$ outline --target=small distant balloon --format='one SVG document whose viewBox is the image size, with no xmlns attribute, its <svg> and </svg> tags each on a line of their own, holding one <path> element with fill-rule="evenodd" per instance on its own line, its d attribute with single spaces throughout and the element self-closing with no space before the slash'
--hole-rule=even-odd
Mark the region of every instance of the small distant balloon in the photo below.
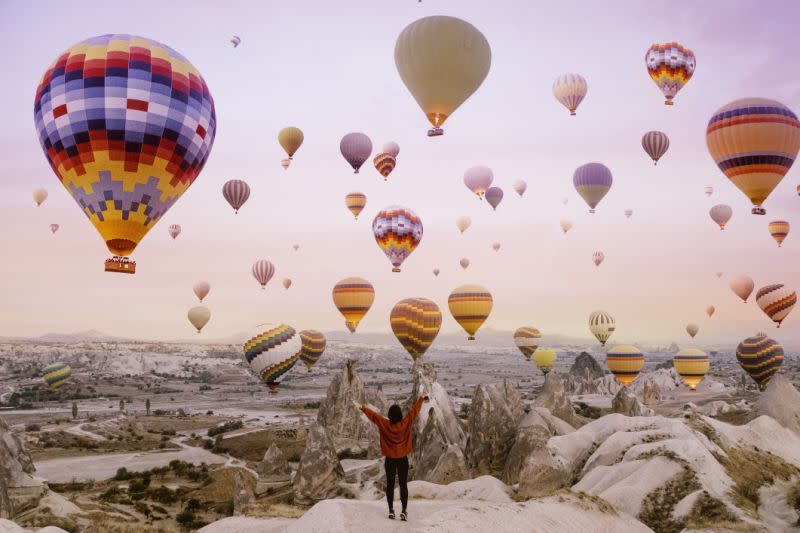
<svg viewBox="0 0 800 533">
<path fill-rule="evenodd" d="M 704 193 L 706 197 L 710 197 L 713 193 L 714 192 L 714 188 L 710 186 L 706 186 L 705 188 L 704 186 Z"/>
<path fill-rule="evenodd" d="M 513 187 L 515 191 L 521 197 L 523 196 L 527 188 L 527 183 L 523 180 L 517 180 L 513 185 Z"/>
<path fill-rule="evenodd" d="M 714 206 L 710 209 L 709 214 L 712 220 L 719 225 L 720 229 L 724 230 L 726 225 L 732 216 L 732 209 L 730 206 L 723 204 L 719 204 Z"/>
<path fill-rule="evenodd" d="M 173 240 L 181 233 L 181 226 L 177 224 L 173 224 L 168 227 L 168 232 L 170 236 L 171 236 Z"/>
<path fill-rule="evenodd" d="M 607 352 L 606 361 L 606 365 L 618 381 L 625 387 L 629 386 L 638 376 L 644 365 L 644 355 L 637 347 L 630 345 L 616 345 Z"/>
<path fill-rule="evenodd" d="M 60 226 L 58 225 L 60 224 L 50 224 L 50 229 L 51 233 L 55 234 L 58 230 Z"/>
<path fill-rule="evenodd" d="M 230 40 L 230 41 L 234 48 L 237 48 L 240 43 L 241 45 L 241 39 L 239 36 L 235 35 L 233 35 Z"/>
<path fill-rule="evenodd" d="M 588 325 L 591 332 L 600 342 L 603 347 L 605 343 L 615 330 L 615 319 L 607 312 L 598 310 L 590 313 Z"/>
<path fill-rule="evenodd" d="M 519 328 L 514 332 L 513 337 L 515 344 L 526 359 L 530 359 L 536 350 L 541 339 L 541 333 L 536 327 L 524 326 Z"/>
<path fill-rule="evenodd" d="M 353 215 L 356 221 L 358 217 L 366 205 L 367 201 L 366 195 L 360 192 L 353 192 L 346 195 L 345 200 L 345 204 L 347 208 Z"/>
<path fill-rule="evenodd" d="M 197 281 L 193 286 L 193 291 L 198 298 L 201 303 L 205 297 L 209 294 L 210 290 L 210 284 L 206 281 Z"/>
<path fill-rule="evenodd" d="M 716 276 L 717 278 L 721 278 L 723 274 L 722 272 L 716 272 Z"/>
<path fill-rule="evenodd" d="M 468 340 L 475 340 L 475 334 L 488 317 L 491 312 L 493 305 L 493 300 L 492 296 L 484 287 L 477 285 L 464 285 L 454 289 L 448 298 L 448 306 L 453 317 L 468 334 Z"/>
<path fill-rule="evenodd" d="M 248 184 L 242 180 L 234 179 L 226 182 L 223 186 L 222 192 L 225 199 L 238 214 L 238 211 L 248 199 L 250 195 L 250 188 Z"/>
<path fill-rule="evenodd" d="M 397 303 L 393 308 L 390 314 L 390 325 L 395 336 L 414 361 L 423 356 L 438 334 L 442 321 L 442 315 L 438 306 L 432 301 L 426 298 L 407 298 Z"/>
<path fill-rule="evenodd" d="M 551 371 L 557 359 L 557 354 L 554 350 L 547 348 L 537 348 L 533 355 L 532 360 L 545 376 Z"/>
<path fill-rule="evenodd" d="M 633 213 L 633 210 L 631 209 L 625 209 L 624 214 L 627 219 L 630 219 Z"/>
<path fill-rule="evenodd" d="M 756 294 L 756 303 L 767 316 L 779 327 L 792 310 L 797 301 L 797 296 L 795 291 L 787 287 L 783 284 L 771 284 L 759 289 Z"/>
<path fill-rule="evenodd" d="M 661 157 L 665 154 L 669 147 L 669 139 L 667 135 L 660 131 L 649 131 L 642 136 L 641 145 L 654 162 L 655 166 Z"/>
<path fill-rule="evenodd" d="M 456 226 L 459 230 L 462 235 L 470 226 L 471 224 L 471 219 L 465 216 L 464 217 L 460 217 L 456 219 Z"/>
<path fill-rule="evenodd" d="M 434 268 L 432 272 L 433 272 L 434 276 L 438 277 L 438 276 L 440 273 L 440 269 L 438 268 Z"/>
<path fill-rule="evenodd" d="M 573 180 L 574 187 L 590 208 L 590 213 L 595 213 L 595 208 L 608 192 L 612 186 L 613 178 L 609 169 L 601 163 L 596 162 L 592 162 L 577 168 L 574 173 Z"/>
<path fill-rule="evenodd" d="M 706 310 L 708 317 L 712 317 L 715 312 L 715 308 L 713 305 L 709 305 Z"/>
<path fill-rule="evenodd" d="M 462 258 L 459 262 L 460 266 L 465 270 L 469 267 L 470 263 L 470 260 L 466 258 Z"/>
<path fill-rule="evenodd" d="M 501 247 L 501 243 L 497 242 L 496 242 L 492 244 L 492 247 L 495 252 L 499 251 L 499 250 Z"/>
<path fill-rule="evenodd" d="M 572 228 L 572 224 L 569 220 L 563 219 L 560 222 L 560 226 L 564 234 L 565 234 Z"/>
<path fill-rule="evenodd" d="M 775 220 L 769 223 L 768 228 L 769 232 L 772 237 L 777 243 L 780 248 L 784 240 L 788 235 L 790 228 L 789 222 L 782 220 Z"/>
<path fill-rule="evenodd" d="M 359 173 L 359 169 L 370 156 L 372 151 L 372 142 L 366 134 L 358 132 L 353 132 L 345 135 L 340 142 L 340 150 L 343 157 L 351 166 L 356 174 Z"/>
<path fill-rule="evenodd" d="M 211 314 L 210 310 L 204 306 L 197 306 L 192 308 L 188 312 L 188 319 L 193 326 L 197 329 L 198 335 L 203 328 L 208 322 L 210 320 Z"/>
<path fill-rule="evenodd" d="M 488 203 L 492 206 L 493 210 L 496 210 L 497 206 L 501 203 L 504 194 L 502 190 L 498 187 L 491 187 L 485 192 L 485 197 Z"/>
<path fill-rule="evenodd" d="M 382 147 L 381 151 L 392 156 L 393 158 L 397 158 L 399 154 L 400 150 L 399 144 L 393 141 L 387 141 Z"/>
<path fill-rule="evenodd" d="M 48 196 L 47 190 L 42 188 L 37 188 L 39 189 L 34 190 L 32 195 L 35 202 L 38 207 L 45 201 Z"/>
<path fill-rule="evenodd" d="M 282 281 L 284 288 L 288 290 L 291 286 L 292 284 L 292 280 L 289 278 L 284 278 Z"/>
<path fill-rule="evenodd" d="M 264 290 L 266 285 L 271 279 L 275 272 L 275 267 L 271 261 L 264 259 L 259 259 L 253 265 L 251 271 L 253 276 L 259 283 Z"/>
<path fill-rule="evenodd" d="M 747 301 L 754 288 L 754 281 L 748 276 L 742 275 L 734 278 L 729 282 L 729 286 L 734 293 L 742 299 L 745 304 Z"/>
<path fill-rule="evenodd" d="M 593 263 L 598 267 L 603 262 L 605 257 L 603 252 L 601 251 L 594 251 L 592 257 Z"/>
<path fill-rule="evenodd" d="M 740 365 L 758 385 L 760 390 L 764 389 L 771 378 L 780 368 L 784 359 L 784 350 L 781 344 L 761 333 L 756 335 L 745 339 L 737 346 L 736 355 Z"/>
<path fill-rule="evenodd" d="M 559 76 L 554 82 L 552 89 L 554 96 L 563 106 L 567 108 L 572 116 L 576 115 L 576 110 L 585 97 L 588 91 L 588 85 L 585 79 L 578 74 L 570 73 Z"/>
<path fill-rule="evenodd" d="M 391 155 L 387 153 L 380 153 L 373 159 L 373 163 L 377 171 L 383 176 L 385 181 L 388 180 L 388 175 L 392 172 L 396 165 L 396 159 Z"/>
<path fill-rule="evenodd" d="M 689 334 L 691 338 L 694 338 L 699 331 L 699 327 L 695 324 L 690 324 L 686 325 L 686 330 L 688 334 Z"/>
<path fill-rule="evenodd" d="M 345 319 L 345 325 L 351 333 L 354 333 L 359 323 L 369 310 L 374 302 L 375 294 L 373 285 L 365 279 L 358 277 L 351 277 L 340 280 L 334 287 L 332 291 L 332 296 L 334 304 Z"/>
<path fill-rule="evenodd" d="M 468 169 L 463 176 L 463 180 L 468 189 L 470 189 L 478 198 L 482 199 L 488 189 L 493 181 L 493 173 L 491 169 L 485 166 L 476 166 Z"/>
<path fill-rule="evenodd" d="M 702 381 L 709 369 L 710 365 L 709 359 L 706 353 L 698 349 L 691 348 L 682 349 L 673 357 L 673 364 L 676 371 L 691 389 L 695 390 L 698 384 Z"/>
<path fill-rule="evenodd" d="M 291 163 L 291 160 L 287 158 L 285 158 L 281 160 L 281 165 L 284 170 L 287 170 L 289 167 Z"/>
<path fill-rule="evenodd" d="M 299 244 L 295 243 L 292 247 L 295 252 L 297 252 L 299 250 L 300 246 Z"/>
</svg>

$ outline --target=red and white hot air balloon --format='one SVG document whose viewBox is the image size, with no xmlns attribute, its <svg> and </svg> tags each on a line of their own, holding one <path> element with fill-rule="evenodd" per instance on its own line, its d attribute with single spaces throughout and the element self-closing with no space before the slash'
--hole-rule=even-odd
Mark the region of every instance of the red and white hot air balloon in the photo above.
<svg viewBox="0 0 800 533">
<path fill-rule="evenodd" d="M 170 236 L 171 236 L 173 240 L 181 233 L 181 226 L 177 224 L 173 224 L 168 227 L 168 232 Z"/>
<path fill-rule="evenodd" d="M 233 179 L 225 183 L 222 190 L 223 196 L 235 211 L 236 214 L 248 199 L 250 195 L 250 187 L 245 181 Z"/>
<path fill-rule="evenodd" d="M 601 251 L 595 251 L 592 256 L 593 261 L 596 266 L 599 267 L 599 266 L 604 260 L 604 253 Z"/>
<path fill-rule="evenodd" d="M 275 272 L 274 264 L 270 261 L 265 259 L 260 259 L 254 263 L 251 270 L 253 276 L 260 284 L 263 290 L 266 286 L 266 285 L 271 279 Z"/>
</svg>

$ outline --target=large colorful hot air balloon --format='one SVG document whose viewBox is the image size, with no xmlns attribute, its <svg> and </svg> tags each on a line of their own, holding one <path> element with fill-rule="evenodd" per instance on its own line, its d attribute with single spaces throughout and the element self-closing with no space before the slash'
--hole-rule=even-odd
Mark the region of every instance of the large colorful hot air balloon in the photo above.
<svg viewBox="0 0 800 533">
<path fill-rule="evenodd" d="M 100 234 L 114 258 L 106 262 L 106 271 L 134 272 L 118 256 L 129 256 L 148 232 L 197 178 L 206 162 L 216 134 L 216 118 L 213 100 L 202 76 L 186 58 L 163 44 L 138 36 L 109 34 L 88 39 L 75 45 L 59 56 L 42 77 L 36 92 L 34 118 L 41 145 L 50 164 L 62 184 L 73 197 Z"/>
<path fill-rule="evenodd" d="M 471 218 L 463 216 L 456 219 L 456 226 L 459 230 L 462 235 L 470 226 L 471 224 Z"/>
<path fill-rule="evenodd" d="M 383 176 L 385 181 L 388 180 L 388 176 L 396 166 L 396 159 L 392 155 L 385 153 L 380 153 L 373 159 L 373 163 L 377 171 Z"/>
<path fill-rule="evenodd" d="M 715 308 L 713 305 L 709 305 L 706 310 L 708 317 L 712 317 L 715 312 Z"/>
<path fill-rule="evenodd" d="M 366 195 L 360 192 L 352 192 L 347 194 L 345 198 L 345 204 L 348 209 L 354 216 L 355 220 L 357 220 L 359 215 L 362 211 L 367 203 L 367 199 Z"/>
<path fill-rule="evenodd" d="M 354 333 L 360 321 L 370 309 L 375 297 L 375 292 L 372 284 L 363 278 L 355 277 L 351 277 L 340 280 L 334 287 L 332 291 L 333 302 L 339 311 L 344 317 L 346 326 L 351 333 Z"/>
<path fill-rule="evenodd" d="M 782 284 L 772 284 L 759 289 L 756 294 L 756 303 L 767 316 L 779 326 L 792 310 L 797 301 L 797 297 L 796 292 Z"/>
<path fill-rule="evenodd" d="M 513 187 L 515 191 L 521 197 L 523 196 L 527 188 L 527 183 L 523 180 L 518 180 L 514 182 Z"/>
<path fill-rule="evenodd" d="M 485 166 L 475 166 L 468 169 L 464 172 L 463 180 L 468 189 L 469 189 L 480 198 L 481 200 L 493 181 L 493 173 L 491 169 Z"/>
<path fill-rule="evenodd" d="M 168 231 L 169 235 L 171 236 L 173 240 L 181 233 L 181 226 L 177 224 L 173 224 L 169 226 Z"/>
<path fill-rule="evenodd" d="M 453 290 L 448 299 L 448 306 L 453 317 L 469 335 L 467 340 L 475 340 L 475 334 L 488 317 L 493 307 L 493 300 L 491 295 L 484 287 L 477 285 L 463 285 Z"/>
<path fill-rule="evenodd" d="M 590 314 L 588 323 L 590 331 L 600 342 L 603 347 L 605 343 L 615 330 L 615 321 L 611 315 L 604 311 L 595 311 Z"/>
<path fill-rule="evenodd" d="M 496 208 L 501 202 L 503 198 L 503 192 L 501 188 L 497 187 L 491 187 L 485 192 L 485 197 L 488 203 L 492 206 L 493 210 L 496 210 Z"/>
<path fill-rule="evenodd" d="M 323 333 L 315 330 L 304 330 L 299 333 L 301 340 L 301 349 L 299 355 L 300 361 L 306 365 L 308 372 L 311 372 L 312 367 L 316 364 L 324 352 L 326 345 L 326 338 Z"/>
<path fill-rule="evenodd" d="M 613 182 L 613 178 L 609 169 L 601 163 L 595 162 L 591 162 L 577 168 L 574 173 L 573 180 L 574 186 L 579 194 L 590 207 L 590 213 L 595 213 L 595 208 L 611 188 Z"/>
<path fill-rule="evenodd" d="M 345 135 L 340 142 L 340 150 L 342 155 L 351 166 L 356 174 L 359 173 L 359 169 L 370 156 L 372 151 L 372 142 L 366 134 L 358 132 L 353 132 Z"/>
<path fill-rule="evenodd" d="M 747 300 L 754 288 L 754 281 L 748 276 L 742 275 L 734 278 L 729 282 L 729 286 L 734 293 L 742 299 L 745 304 Z"/>
<path fill-rule="evenodd" d="M 779 102 L 763 98 L 744 98 L 732 102 L 718 109 L 710 119 L 707 128 L 706 139 L 709 152 L 719 168 L 737 188 L 749 198 L 753 206 L 752 214 L 766 214 L 762 204 L 790 169 L 800 149 L 800 123 L 796 115 L 787 107 Z"/>
<path fill-rule="evenodd" d="M 289 278 L 285 278 L 282 280 L 282 284 L 287 291 L 291 286 L 292 284 L 292 280 Z"/>
<path fill-rule="evenodd" d="M 601 251 L 594 251 L 592 257 L 593 263 L 598 267 L 604 260 L 604 253 Z"/>
<path fill-rule="evenodd" d="M 643 135 L 641 142 L 642 146 L 646 152 L 654 162 L 654 165 L 657 164 L 658 160 L 665 154 L 669 147 L 669 139 L 667 135 L 660 131 L 649 131 Z"/>
<path fill-rule="evenodd" d="M 48 196 L 47 189 L 39 188 L 34 190 L 32 195 L 37 207 L 41 205 L 45 200 Z"/>
<path fill-rule="evenodd" d="M 557 354 L 554 350 L 546 348 L 539 348 L 535 350 L 532 359 L 533 361 L 545 376 L 551 371 L 557 359 Z"/>
<path fill-rule="evenodd" d="M 572 228 L 572 224 L 569 220 L 563 219 L 560 222 L 560 226 L 564 234 L 565 234 Z"/>
<path fill-rule="evenodd" d="M 585 79 L 577 74 L 571 73 L 559 76 L 553 83 L 552 90 L 555 97 L 560 103 L 570 111 L 570 115 L 576 115 L 576 110 L 588 92 L 588 85 Z"/>
<path fill-rule="evenodd" d="M 713 193 L 714 190 L 712 186 L 708 186 L 704 187 L 704 193 L 706 197 L 710 197 Z"/>
<path fill-rule="evenodd" d="M 251 270 L 253 276 L 260 284 L 263 290 L 274 275 L 275 271 L 274 265 L 271 261 L 264 259 L 260 259 L 255 262 L 252 267 Z"/>
<path fill-rule="evenodd" d="M 693 392 L 701 381 L 702 381 L 709 369 L 710 365 L 709 359 L 707 354 L 699 349 L 691 348 L 682 349 L 674 356 L 673 363 L 676 371 Z"/>
<path fill-rule="evenodd" d="M 696 59 L 692 51 L 675 42 L 660 44 L 654 44 L 646 51 L 645 60 L 649 75 L 665 96 L 665 105 L 673 105 L 673 98 L 691 78 L 696 66 Z"/>
<path fill-rule="evenodd" d="M 396 159 L 399 154 L 400 148 L 398 143 L 393 141 L 387 141 L 383 146 L 381 150 L 382 152 L 390 155 Z"/>
<path fill-rule="evenodd" d="M 250 188 L 248 184 L 241 180 L 236 179 L 227 181 L 223 186 L 222 191 L 224 197 L 238 215 L 238 211 L 248 199 L 250 195 Z"/>
<path fill-rule="evenodd" d="M 51 390 L 56 391 L 65 384 L 71 375 L 71 368 L 68 364 L 61 362 L 55 362 L 43 368 L 42 373 L 43 379 L 51 389 Z"/>
<path fill-rule="evenodd" d="M 195 306 L 188 311 L 188 320 L 197 330 L 198 334 L 201 333 L 202 328 L 207 324 L 211 316 L 210 310 L 204 306 Z"/>
<path fill-rule="evenodd" d="M 515 344 L 526 359 L 530 359 L 538 347 L 538 344 L 541 338 L 541 335 L 538 329 L 534 327 L 520 327 L 514 332 L 513 337 Z"/>
<path fill-rule="evenodd" d="M 723 204 L 719 204 L 714 206 L 710 209 L 709 214 L 712 220 L 719 225 L 720 229 L 724 230 L 727 223 L 732 216 L 732 209 L 730 206 Z"/>
<path fill-rule="evenodd" d="M 408 298 L 397 303 L 392 310 L 390 316 L 390 325 L 395 336 L 415 361 L 425 353 L 438 334 L 442 321 L 442 315 L 437 305 L 432 301 L 426 298 Z"/>
<path fill-rule="evenodd" d="M 745 339 L 737 346 L 736 355 L 740 365 L 758 385 L 760 390 L 764 389 L 771 378 L 779 369 L 783 362 L 784 352 L 782 345 L 762 333 Z"/>
<path fill-rule="evenodd" d="M 790 229 L 790 225 L 789 222 L 781 220 L 776 220 L 769 223 L 768 228 L 770 234 L 777 243 L 780 248 L 782 243 L 788 234 Z"/>
<path fill-rule="evenodd" d="M 392 272 L 400 272 L 400 267 L 403 262 L 416 248 L 420 242 L 423 235 L 423 225 L 421 220 L 414 212 L 407 208 L 398 206 L 390 206 L 380 211 L 375 217 L 372 224 L 373 232 L 377 244 L 389 259 L 393 267 Z"/>
<path fill-rule="evenodd" d="M 606 365 L 618 381 L 625 387 L 629 386 L 636 378 L 644 365 L 644 355 L 637 347 L 630 345 L 617 345 L 607 352 L 606 361 Z"/>
<path fill-rule="evenodd" d="M 429 16 L 411 23 L 399 35 L 395 48 L 395 62 L 400 77 L 433 126 L 427 136 L 443 135 L 442 124 L 455 110 L 476 91 L 488 74 L 491 62 L 491 50 L 488 42 L 481 32 L 466 21 L 447 16 Z"/>
<path fill-rule="evenodd" d="M 58 230 L 60 228 L 59 224 L 54 224 L 56 223 L 49 225 L 51 233 L 55 234 Z"/>
<path fill-rule="evenodd" d="M 691 336 L 689 337 L 694 338 L 699 331 L 699 327 L 695 324 L 691 323 L 686 326 L 686 332 Z"/>
<path fill-rule="evenodd" d="M 289 325 L 282 324 L 275 327 L 270 327 L 266 325 L 260 326 L 268 328 L 249 339 L 243 346 L 244 358 L 253 373 L 258 376 L 268 387 L 271 394 L 277 393 L 278 379 L 295 365 L 299 359 L 302 347 L 302 342 L 299 334 Z"/>
<path fill-rule="evenodd" d="M 470 260 L 467 258 L 461 258 L 459 262 L 460 266 L 465 270 L 469 267 L 470 263 Z"/>
<path fill-rule="evenodd" d="M 201 303 L 205 297 L 209 294 L 210 290 L 210 284 L 206 281 L 197 281 L 193 286 L 193 291 L 198 298 Z"/>
<path fill-rule="evenodd" d="M 303 143 L 304 139 L 304 134 L 299 128 L 293 127 L 287 127 L 280 130 L 278 134 L 278 141 L 279 143 L 286 153 L 290 162 L 293 158 L 293 156 Z"/>
</svg>

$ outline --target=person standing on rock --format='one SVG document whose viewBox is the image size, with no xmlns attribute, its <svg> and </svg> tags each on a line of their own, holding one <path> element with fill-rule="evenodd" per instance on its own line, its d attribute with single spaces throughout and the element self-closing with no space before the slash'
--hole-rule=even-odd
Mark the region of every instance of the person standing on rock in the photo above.
<svg viewBox="0 0 800 533">
<path fill-rule="evenodd" d="M 394 520 L 395 516 L 393 507 L 395 478 L 399 480 L 400 496 L 402 505 L 401 520 L 407 521 L 408 490 L 407 486 L 409 466 L 408 457 L 413 451 L 412 442 L 412 430 L 413 424 L 421 409 L 423 401 L 428 401 L 428 393 L 426 388 L 422 387 L 420 395 L 409 411 L 404 417 L 400 405 L 394 404 L 388 409 L 387 418 L 364 405 L 353 402 L 377 427 L 379 431 L 381 452 L 385 456 L 386 488 L 386 496 L 389 509 L 389 518 Z"/>
</svg>

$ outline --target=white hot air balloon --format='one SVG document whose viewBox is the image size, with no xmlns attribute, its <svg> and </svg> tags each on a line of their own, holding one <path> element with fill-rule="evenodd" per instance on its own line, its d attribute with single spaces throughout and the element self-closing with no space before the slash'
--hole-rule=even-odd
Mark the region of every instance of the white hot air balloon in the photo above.
<svg viewBox="0 0 800 533">
<path fill-rule="evenodd" d="M 729 285 L 732 291 L 743 300 L 745 304 L 747 301 L 754 288 L 754 281 L 748 276 L 742 275 L 734 278 L 730 281 Z"/>
<path fill-rule="evenodd" d="M 563 219 L 560 222 L 560 226 L 564 234 L 565 234 L 572 228 L 572 224 L 569 220 Z"/>
<path fill-rule="evenodd" d="M 204 306 L 197 306 L 192 308 L 188 312 L 188 319 L 193 326 L 197 329 L 198 335 L 202 329 L 208 322 L 210 320 L 211 314 L 210 310 Z"/>
<path fill-rule="evenodd" d="M 481 199 L 482 199 L 486 192 L 493 182 L 493 173 L 491 169 L 485 166 L 476 166 L 468 169 L 465 173 L 463 179 L 466 186 Z"/>
<path fill-rule="evenodd" d="M 576 115 L 576 110 L 586 95 L 588 90 L 588 85 L 585 79 L 577 74 L 571 73 L 559 76 L 554 82 L 552 88 L 555 98 L 570 111 L 570 115 Z"/>
<path fill-rule="evenodd" d="M 471 218 L 464 216 L 456 219 L 456 226 L 459 230 L 462 235 L 471 225 Z"/>
<path fill-rule="evenodd" d="M 726 225 L 732 216 L 732 209 L 730 206 L 723 204 L 719 204 L 714 206 L 710 209 L 709 214 L 712 220 L 719 225 L 720 229 L 724 230 Z"/>
<path fill-rule="evenodd" d="M 400 149 L 399 144 L 393 141 L 387 141 L 382 147 L 381 152 L 386 153 L 390 155 L 395 158 L 399 155 Z"/>
<path fill-rule="evenodd" d="M 518 180 L 514 182 L 513 187 L 515 191 L 521 197 L 523 196 L 527 188 L 527 183 L 523 180 Z"/>
</svg>

